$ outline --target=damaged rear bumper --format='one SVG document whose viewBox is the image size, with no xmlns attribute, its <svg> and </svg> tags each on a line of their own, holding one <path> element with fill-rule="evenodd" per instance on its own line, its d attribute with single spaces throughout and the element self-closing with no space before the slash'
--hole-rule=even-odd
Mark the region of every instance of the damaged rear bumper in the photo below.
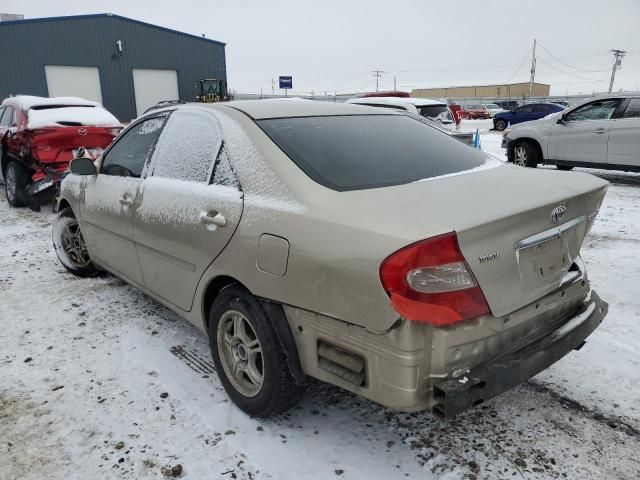
<svg viewBox="0 0 640 480">
<path fill-rule="evenodd" d="M 608 310 L 608 304 L 600 299 L 596 292 L 591 292 L 589 300 L 580 311 L 556 329 L 540 339 L 496 360 L 477 366 L 460 376 L 439 383 L 434 386 L 432 412 L 439 417 L 446 418 L 454 416 L 470 408 L 501 394 L 534 376 L 555 363 L 571 351 L 582 347 L 586 338 L 600 325 Z"/>
</svg>

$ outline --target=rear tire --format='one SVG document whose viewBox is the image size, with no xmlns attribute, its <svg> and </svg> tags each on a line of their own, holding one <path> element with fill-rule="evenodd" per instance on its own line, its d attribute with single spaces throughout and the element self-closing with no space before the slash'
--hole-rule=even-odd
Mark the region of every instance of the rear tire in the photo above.
<svg viewBox="0 0 640 480">
<path fill-rule="evenodd" d="M 8 203 L 13 207 L 21 207 L 25 206 L 26 188 L 29 182 L 29 171 L 21 164 L 17 161 L 11 160 L 7 166 L 4 177 L 5 177 L 5 193 Z"/>
<path fill-rule="evenodd" d="M 507 127 L 507 122 L 504 120 L 500 119 L 496 121 L 495 120 L 494 126 L 495 130 L 500 131 L 504 131 Z"/>
<path fill-rule="evenodd" d="M 287 411 L 301 400 L 305 388 L 296 384 L 287 364 L 287 359 L 270 319 L 258 300 L 246 290 L 238 285 L 233 285 L 222 290 L 213 303 L 208 320 L 210 348 L 215 366 L 221 382 L 230 398 L 239 408 L 252 417 L 267 417 Z"/>
<path fill-rule="evenodd" d="M 511 161 L 516 165 L 524 167 L 535 168 L 540 160 L 540 154 L 533 143 L 526 141 L 519 141 L 514 145 Z"/>
<path fill-rule="evenodd" d="M 89 255 L 79 225 L 71 208 L 67 207 L 59 212 L 52 225 L 52 234 L 53 246 L 60 261 L 67 270 L 77 276 L 82 277 L 88 277 L 95 276 L 98 272 Z"/>
<path fill-rule="evenodd" d="M 567 165 L 556 165 L 556 167 L 558 170 L 565 171 L 569 171 L 573 169 L 574 167 L 575 166 Z"/>
</svg>

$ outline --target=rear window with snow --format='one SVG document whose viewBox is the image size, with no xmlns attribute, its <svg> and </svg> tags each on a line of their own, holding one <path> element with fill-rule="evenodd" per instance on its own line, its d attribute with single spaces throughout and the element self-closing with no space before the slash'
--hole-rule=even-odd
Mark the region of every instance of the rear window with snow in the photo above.
<svg viewBox="0 0 640 480">
<path fill-rule="evenodd" d="M 182 180 L 208 183 L 211 178 L 214 162 L 219 155 L 222 147 L 222 135 L 221 128 L 216 118 L 206 112 L 179 109 L 172 113 L 156 146 L 152 169 L 152 176 Z"/>
<path fill-rule="evenodd" d="M 27 128 L 31 129 L 49 127 L 72 126 L 88 126 L 111 127 L 117 127 L 121 126 L 118 120 L 112 114 L 102 107 L 94 105 L 67 105 L 50 104 L 34 106 L 27 112 Z"/>
<path fill-rule="evenodd" d="M 405 115 L 356 115 L 269 119 L 256 122 L 276 144 L 313 180 L 333 190 L 342 191 L 372 188 L 403 184 L 472 169 L 483 165 L 489 157 L 479 150 L 471 148 L 438 129 Z"/>
</svg>

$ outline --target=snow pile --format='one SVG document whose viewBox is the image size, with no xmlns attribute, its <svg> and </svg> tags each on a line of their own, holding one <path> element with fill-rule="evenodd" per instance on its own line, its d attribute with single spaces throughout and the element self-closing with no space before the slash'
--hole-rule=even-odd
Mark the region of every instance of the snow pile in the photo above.
<svg viewBox="0 0 640 480">
<path fill-rule="evenodd" d="M 17 104 L 22 110 L 26 111 L 35 107 L 53 106 L 57 105 L 64 106 L 100 106 L 99 103 L 77 97 L 52 97 L 54 98 L 24 95 L 19 95 L 14 97 L 9 97 L 3 100 L 2 104 Z"/>
<path fill-rule="evenodd" d="M 27 129 L 32 129 L 45 127 L 76 126 L 122 127 L 120 123 L 110 112 L 99 106 L 66 106 L 57 108 L 53 107 L 39 110 L 30 109 L 28 113 Z"/>
</svg>

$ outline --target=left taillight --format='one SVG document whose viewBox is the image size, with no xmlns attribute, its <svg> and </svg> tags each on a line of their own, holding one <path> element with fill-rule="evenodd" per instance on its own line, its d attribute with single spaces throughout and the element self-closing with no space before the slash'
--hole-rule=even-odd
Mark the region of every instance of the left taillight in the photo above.
<svg viewBox="0 0 640 480">
<path fill-rule="evenodd" d="M 452 232 L 415 243 L 395 252 L 384 260 L 380 268 L 380 279 L 385 290 L 389 295 L 394 309 L 401 315 L 410 320 L 427 323 L 437 326 L 444 326 L 471 319 L 490 313 L 486 300 L 459 248 L 457 235 Z"/>
</svg>

